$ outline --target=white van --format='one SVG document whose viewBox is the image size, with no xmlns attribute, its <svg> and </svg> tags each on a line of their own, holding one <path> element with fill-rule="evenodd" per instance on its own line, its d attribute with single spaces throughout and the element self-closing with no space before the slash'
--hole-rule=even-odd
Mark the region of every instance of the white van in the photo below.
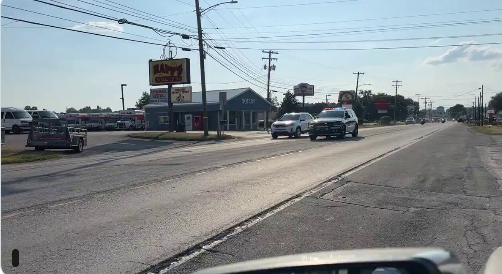
<svg viewBox="0 0 502 274">
<path fill-rule="evenodd" d="M 20 133 L 24 130 L 30 130 L 30 123 L 32 122 L 32 118 L 30 114 L 26 110 L 10 107 L 1 108 L 1 123 L 2 127 L 5 127 L 6 132 L 11 132 L 16 134 Z"/>
</svg>

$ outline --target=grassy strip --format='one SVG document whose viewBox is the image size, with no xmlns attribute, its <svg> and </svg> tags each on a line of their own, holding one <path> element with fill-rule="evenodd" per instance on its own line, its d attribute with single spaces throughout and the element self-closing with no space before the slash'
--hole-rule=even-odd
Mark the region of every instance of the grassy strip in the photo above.
<svg viewBox="0 0 502 274">
<path fill-rule="evenodd" d="M 473 129 L 480 133 L 490 135 L 502 135 L 502 126 L 472 126 Z"/>
<path fill-rule="evenodd" d="M 164 140 L 187 141 L 202 141 L 217 140 L 218 138 L 216 134 L 212 134 L 206 137 L 205 138 L 203 133 L 198 133 L 176 132 L 141 132 L 139 133 L 133 133 L 126 135 L 129 137 L 134 138 L 154 140 Z M 232 139 L 236 139 L 237 137 L 225 134 L 223 134 L 220 139 L 223 140 Z"/>
<path fill-rule="evenodd" d="M 60 153 L 36 151 L 29 150 L 17 151 L 6 150 L 2 150 L 1 164 L 10 164 L 25 163 L 32 162 L 49 160 L 54 159 L 59 159 L 63 157 Z"/>
</svg>

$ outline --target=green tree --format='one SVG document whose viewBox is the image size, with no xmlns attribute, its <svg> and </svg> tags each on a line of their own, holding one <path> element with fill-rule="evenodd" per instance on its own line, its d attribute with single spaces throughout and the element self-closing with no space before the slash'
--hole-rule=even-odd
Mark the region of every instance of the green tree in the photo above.
<svg viewBox="0 0 502 274">
<path fill-rule="evenodd" d="M 135 104 L 138 109 L 142 109 L 145 105 L 149 104 L 150 100 L 150 94 L 147 92 L 143 92 L 139 100 Z"/>
<path fill-rule="evenodd" d="M 278 112 L 278 117 L 282 116 L 285 113 L 294 112 L 298 112 L 300 109 L 300 104 L 296 97 L 292 93 L 288 91 L 285 95 L 282 102 Z"/>
<path fill-rule="evenodd" d="M 71 107 L 67 109 L 66 112 L 69 113 L 78 113 L 78 110 L 73 107 Z"/>
<path fill-rule="evenodd" d="M 91 113 L 93 112 L 91 107 L 89 106 L 87 106 L 78 110 L 79 113 Z"/>
<path fill-rule="evenodd" d="M 111 108 L 109 107 L 102 109 L 102 112 L 109 113 L 109 112 L 113 112 Z"/>
<path fill-rule="evenodd" d="M 491 99 L 488 104 L 488 108 L 490 109 L 494 109 L 495 111 L 495 113 L 502 110 L 502 92 L 499 93 L 495 95 L 496 96 L 491 97 Z"/>
<path fill-rule="evenodd" d="M 24 110 L 36 110 L 39 109 L 35 106 L 26 106 L 25 105 Z"/>
<path fill-rule="evenodd" d="M 461 104 L 457 104 L 452 107 L 450 107 L 447 111 L 447 112 L 451 119 L 452 118 L 458 119 L 460 116 L 468 114 L 467 113 L 467 109 Z"/>
</svg>

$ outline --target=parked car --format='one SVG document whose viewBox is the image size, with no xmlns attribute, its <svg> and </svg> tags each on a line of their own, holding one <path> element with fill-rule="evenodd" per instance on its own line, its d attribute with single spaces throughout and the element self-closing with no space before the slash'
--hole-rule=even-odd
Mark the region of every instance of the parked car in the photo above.
<svg viewBox="0 0 502 274">
<path fill-rule="evenodd" d="M 6 132 L 11 132 L 17 134 L 21 133 L 22 131 L 26 131 L 30 129 L 30 123 L 32 122 L 32 118 L 30 114 L 25 110 L 12 107 L 7 107 L 5 108 L 1 108 L 2 127 L 4 127 Z"/>
</svg>

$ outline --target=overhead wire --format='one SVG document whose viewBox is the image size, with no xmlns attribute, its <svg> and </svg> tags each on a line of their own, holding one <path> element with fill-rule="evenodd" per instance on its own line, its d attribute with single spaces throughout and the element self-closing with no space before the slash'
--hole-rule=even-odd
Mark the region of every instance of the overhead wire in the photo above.
<svg viewBox="0 0 502 274">
<path fill-rule="evenodd" d="M 319 5 L 328 4 L 344 3 L 351 2 L 357 2 L 361 0 L 337 0 L 335 1 L 326 1 L 320 2 L 300 3 L 292 4 L 272 5 L 251 6 L 245 7 L 239 7 L 242 9 L 253 9 L 272 8 L 281 8 L 288 7 L 307 6 Z M 238 9 L 236 8 L 230 8 L 233 9 Z"/>
<path fill-rule="evenodd" d="M 108 20 L 117 22 L 121 24 L 125 23 L 126 24 L 130 24 L 148 28 L 152 30 L 157 33 L 159 32 L 165 34 L 172 34 L 181 36 L 185 36 L 189 37 L 188 35 L 172 31 L 170 31 L 143 25 L 133 23 L 126 20 L 113 17 L 86 9 L 81 8 L 54 0 L 50 0 L 56 3 L 63 4 L 61 5 L 55 4 L 40 0 L 33 0 L 33 1 L 48 5 L 81 13 Z M 62 5 L 67 5 L 63 7 Z"/>
<path fill-rule="evenodd" d="M 144 16 L 148 16 L 148 18 L 161 18 L 160 16 L 150 13 L 134 8 L 109 0 L 103 0 L 107 2 L 113 4 L 116 6 L 102 2 L 98 0 L 92 0 L 92 1 L 106 5 L 112 7 L 124 10 L 131 10 L 134 14 L 138 14 Z M 190 30 L 188 31 L 195 29 L 195 27 L 172 20 L 161 17 L 165 20 L 171 23 L 166 25 L 175 27 L 181 29 Z M 82 0 L 78 0 L 78 1 L 86 3 L 86 2 Z M 107 7 L 103 7 L 101 8 L 105 8 Z"/>
<path fill-rule="evenodd" d="M 274 50 L 283 51 L 302 51 L 306 50 L 313 51 L 355 51 L 378 50 L 387 50 L 410 49 L 434 48 L 455 47 L 475 46 L 490 45 L 501 45 L 502 42 L 485 42 L 483 43 L 462 43 L 458 44 L 436 45 L 410 46 L 385 47 L 361 48 L 274 48 Z M 244 47 L 237 47 L 238 49 L 243 50 L 262 50 L 262 48 Z"/>
<path fill-rule="evenodd" d="M 264 25 L 260 25 L 254 27 L 256 28 L 263 28 L 295 26 L 319 25 L 330 24 L 349 23 L 371 21 L 389 20 L 398 19 L 405 19 L 421 17 L 441 16 L 462 14 L 475 13 L 487 12 L 502 11 L 502 8 L 495 9 L 491 9 L 475 10 L 455 12 L 437 13 L 428 14 L 408 15 L 396 16 L 375 18 L 371 18 L 355 19 L 334 21 L 320 22 L 301 23 L 293 24 L 286 24 Z M 236 27 L 234 28 L 245 28 L 246 26 Z M 218 28 L 221 29 L 230 29 L 228 28 Z"/>
<path fill-rule="evenodd" d="M 40 15 L 57 19 L 67 21 L 84 25 L 96 28 L 103 29 L 115 32 L 126 34 L 133 36 L 160 41 L 165 41 L 160 39 L 159 39 L 140 35 L 132 33 L 116 30 L 111 28 L 103 27 L 104 26 L 91 25 L 91 24 L 78 21 L 60 17 L 47 14 L 33 11 L 7 5 L 3 4 L 0 6 L 10 8 Z"/>
<path fill-rule="evenodd" d="M 457 21 L 449 21 L 403 25 L 402 24 L 396 25 L 370 26 L 363 27 L 345 28 L 327 29 L 313 30 L 291 31 L 269 32 L 270 33 L 278 33 L 293 32 L 291 33 L 299 32 L 300 34 L 271 35 L 267 36 L 251 37 L 242 38 L 238 37 L 230 37 L 231 40 L 244 40 L 269 39 L 284 40 L 302 37 L 325 37 L 363 34 L 372 33 L 376 33 L 398 31 L 404 31 L 411 30 L 432 28 L 449 27 L 471 25 L 475 25 L 491 23 L 498 23 L 502 22 L 502 18 L 492 18 L 488 19 L 471 20 Z M 227 32 L 226 35 L 232 34 Z"/>
<path fill-rule="evenodd" d="M 103 37 L 134 42 L 152 45 L 160 46 L 165 47 L 165 42 L 164 44 L 151 42 L 132 39 L 126 38 L 107 35 L 89 32 L 74 29 L 56 26 L 47 24 L 30 21 L 16 18 L 14 18 L 2 15 L 1 18 L 9 19 L 13 20 L 17 20 L 21 22 L 42 26 L 58 29 L 74 32 L 86 34 Z M 190 50 L 198 50 L 196 49 L 192 49 L 181 47 L 174 45 L 173 47 Z"/>
<path fill-rule="evenodd" d="M 345 40 L 313 41 L 304 41 L 306 40 L 298 41 L 282 41 L 272 40 L 267 42 L 274 44 L 313 44 L 336 43 L 356 43 L 379 42 L 386 42 L 407 41 L 430 40 L 446 39 L 469 38 L 483 37 L 500 36 L 502 35 L 502 33 L 487 33 L 483 34 L 472 34 L 460 35 L 438 36 L 421 37 L 399 38 L 377 39 L 349 40 Z M 222 40 L 217 41 L 227 41 L 232 43 L 262 43 L 262 41 L 246 40 L 248 41 Z"/>
</svg>

